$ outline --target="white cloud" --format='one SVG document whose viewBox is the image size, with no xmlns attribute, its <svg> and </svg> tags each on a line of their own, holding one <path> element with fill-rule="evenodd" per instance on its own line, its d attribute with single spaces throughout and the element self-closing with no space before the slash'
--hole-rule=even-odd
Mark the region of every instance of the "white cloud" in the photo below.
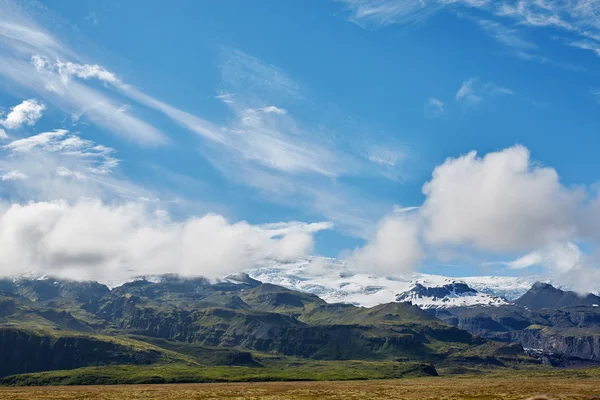
<svg viewBox="0 0 600 400">
<path fill-rule="evenodd" d="M 538 28 L 553 28 L 565 39 L 565 43 L 588 50 L 600 56 L 600 21 L 597 0 L 555 1 L 525 0 L 500 0 L 496 1 L 484 0 L 338 0 L 346 5 L 349 15 L 349 20 L 365 28 L 377 28 L 393 24 L 408 25 L 418 23 L 445 8 L 457 11 L 457 15 L 476 21 L 485 31 L 500 43 L 517 50 L 532 50 L 537 48 L 536 44 L 523 38 L 520 31 L 510 25 L 516 23 L 519 27 Z M 533 55 L 524 59 L 544 62 L 544 57 Z M 468 11 L 474 9 L 478 12 L 471 15 Z M 573 40 L 573 35 L 579 39 Z M 461 11 L 467 9 L 467 13 Z"/>
<path fill-rule="evenodd" d="M 520 253 L 525 254 L 509 262 L 483 263 L 487 265 L 504 266 L 512 270 L 542 267 L 547 275 L 581 292 L 598 289 L 581 276 L 600 277 L 600 269 L 596 266 L 598 260 L 584 254 L 576 243 L 583 243 L 595 249 L 600 240 L 600 197 L 591 198 L 583 188 L 570 188 L 562 185 L 555 170 L 532 161 L 529 152 L 525 147 L 519 145 L 496 152 L 492 152 L 480 157 L 473 151 L 461 157 L 448 159 L 434 169 L 432 179 L 423 186 L 424 202 L 420 207 L 396 208 L 393 214 L 383 218 L 372 236 L 363 247 L 357 249 L 347 258 L 351 263 L 387 274 L 404 273 L 418 267 L 426 257 L 434 260 L 443 257 L 448 261 L 455 259 L 475 259 L 492 255 L 511 256 Z"/>
<path fill-rule="evenodd" d="M 553 243 L 539 250 L 534 251 L 519 258 L 507 263 L 510 268 L 519 269 L 542 265 L 551 271 L 554 276 L 563 274 L 568 272 L 583 261 L 583 255 L 578 246 L 570 242 L 563 243 Z"/>
<path fill-rule="evenodd" d="M 293 223 L 286 227 L 282 223 L 277 229 L 240 222 L 231 223 L 221 216 L 212 214 L 180 221 L 171 221 L 163 216 L 147 212 L 141 204 L 134 203 L 117 206 L 110 206 L 97 201 L 84 201 L 73 204 L 61 201 L 5 205 L 0 207 L 0 270 L 5 276 L 26 272 L 38 272 L 60 277 L 98 280 L 102 282 L 116 283 L 136 276 L 150 274 L 177 273 L 187 276 L 202 276 L 214 278 L 241 271 L 266 258 L 297 258 L 312 250 L 312 232 L 327 228 L 326 224 L 309 227 L 300 223 Z"/>
<path fill-rule="evenodd" d="M 532 50 L 538 48 L 535 44 L 523 38 L 518 30 L 514 28 L 508 27 L 505 25 L 495 21 L 485 19 L 477 20 L 477 22 L 482 29 L 500 43 L 511 48 L 526 50 Z"/>
<path fill-rule="evenodd" d="M 92 141 L 81 138 L 64 129 L 41 133 L 25 138 L 12 141 L 3 147 L 11 152 L 13 155 L 21 153 L 27 153 L 38 150 L 44 153 L 56 153 L 63 157 L 73 157 L 81 160 L 80 166 L 86 164 L 88 171 L 95 174 L 108 174 L 118 165 L 119 161 L 113 157 L 114 149 L 97 144 Z"/>
<path fill-rule="evenodd" d="M 463 82 L 461 86 L 457 92 L 455 97 L 457 101 L 462 102 L 469 106 L 474 107 L 478 105 L 484 101 L 485 97 L 500 95 L 512 95 L 515 93 L 510 89 L 499 86 L 491 82 L 481 84 L 479 78 L 475 77 L 471 77 Z"/>
<path fill-rule="evenodd" d="M 482 102 L 483 98 L 475 93 L 475 89 L 473 88 L 475 81 L 476 83 L 477 78 L 471 78 L 465 81 L 464 81 L 456 94 L 455 98 L 460 101 L 462 100 L 466 101 L 470 105 L 476 105 Z"/>
<path fill-rule="evenodd" d="M 220 69 L 224 93 L 234 93 L 238 94 L 245 93 L 246 98 L 250 94 L 258 95 L 262 98 L 267 98 L 272 101 L 274 97 L 285 99 L 296 99 L 302 97 L 302 90 L 299 83 L 280 68 L 276 66 L 265 62 L 242 51 L 233 49 L 222 48 L 221 55 L 222 61 L 220 65 Z"/>
<path fill-rule="evenodd" d="M 379 224 L 373 237 L 363 247 L 356 249 L 348 260 L 358 267 L 387 274 L 400 274 L 413 271 L 423 256 L 419 235 L 420 231 L 418 216 L 412 213 L 402 212 L 384 217 Z"/>
<path fill-rule="evenodd" d="M 260 110 L 265 113 L 273 113 L 282 115 L 287 113 L 287 111 L 283 109 L 279 108 L 275 106 L 269 106 L 267 107 L 261 108 Z"/>
<path fill-rule="evenodd" d="M 0 43 L 7 45 L 15 50 L 19 55 L 26 55 L 36 51 L 42 50 L 44 53 L 56 56 L 60 53 L 66 53 L 70 56 L 74 55 L 66 49 L 51 35 L 34 21 L 24 15 L 23 9 L 23 5 L 7 1 L 1 1 L 0 8 L 3 18 L 0 22 Z"/>
<path fill-rule="evenodd" d="M 579 41 L 574 41 L 569 43 L 570 46 L 585 50 L 588 50 L 593 52 L 598 56 L 600 56 L 600 42 L 596 42 L 588 40 L 583 40 Z"/>
<path fill-rule="evenodd" d="M 600 89 L 592 89 L 590 93 L 594 98 L 597 103 L 600 104 Z"/>
<path fill-rule="evenodd" d="M 537 165 L 531 162 L 528 150 L 520 145 L 497 152 L 489 153 L 480 159 L 474 151 L 455 159 L 449 158 L 434 170 L 432 179 L 422 188 L 426 198 L 420 213 L 426 218 L 425 236 L 430 243 L 472 246 L 476 249 L 499 252 L 528 250 L 541 247 L 549 243 L 570 239 L 577 231 L 576 213 L 584 196 L 582 192 L 563 187 L 554 169 Z"/>
<path fill-rule="evenodd" d="M 292 174 L 303 173 L 310 173 L 333 177 L 349 173 L 353 163 L 351 157 L 339 152 L 334 148 L 320 143 L 318 138 L 310 133 L 302 130 L 291 116 L 278 113 L 277 118 L 253 108 L 241 107 L 231 107 L 237 119 L 224 131 L 224 143 L 229 151 L 233 151 L 244 160 L 258 163 L 263 166 L 274 170 Z"/>
<path fill-rule="evenodd" d="M 145 145 L 165 144 L 169 140 L 157 129 L 128 111 L 123 109 L 123 105 L 118 103 L 114 97 L 74 79 L 65 81 L 57 72 L 47 71 L 37 71 L 30 61 L 23 61 L 8 57 L 0 59 L 0 74 L 17 83 L 36 92 L 42 98 L 68 114 L 84 115 L 92 122 L 116 134 Z"/>
<path fill-rule="evenodd" d="M 489 94 L 490 96 L 501 95 L 511 95 L 516 94 L 511 89 L 504 87 L 495 85 L 495 84 L 491 82 L 487 82 L 483 87 L 483 92 Z"/>
<path fill-rule="evenodd" d="M 305 127 L 286 109 L 272 104 L 284 103 L 291 100 L 296 101 L 303 96 L 300 84 L 276 66 L 268 64 L 238 50 L 223 49 L 221 67 L 221 94 L 217 97 L 228 106 L 233 116 L 232 120 L 229 124 L 220 126 L 204 124 L 204 130 L 213 134 L 217 146 L 211 146 L 206 156 L 222 170 L 227 163 L 227 169 L 238 168 L 239 172 L 264 168 L 275 173 L 290 175 L 310 174 L 330 178 L 358 173 L 362 160 L 344 151 L 321 129 L 317 130 Z M 216 151 L 224 154 L 217 157 L 210 156 Z"/>
<path fill-rule="evenodd" d="M 430 116 L 435 117 L 439 116 L 445 113 L 446 109 L 445 103 L 442 101 L 434 97 L 430 97 L 427 101 L 425 105 L 425 113 Z"/>
<path fill-rule="evenodd" d="M 393 181 L 400 181 L 406 177 L 406 163 L 410 157 L 410 152 L 407 146 L 397 141 L 389 140 L 373 140 L 372 143 L 363 144 L 365 156 L 377 170 L 377 174 Z"/>
<path fill-rule="evenodd" d="M 217 99 L 221 101 L 226 104 L 230 104 L 234 103 L 235 94 L 231 93 L 223 93 L 216 96 L 214 97 Z"/>
<path fill-rule="evenodd" d="M 2 196 L 16 201 L 67 199 L 73 201 L 82 197 L 97 198 L 113 201 L 126 201 L 143 197 L 153 198 L 154 196 L 148 191 L 115 174 L 120 161 L 115 157 L 115 150 L 81 137 L 66 130 L 54 130 L 11 141 L 0 148 L 0 168 L 4 171 L 18 171 L 30 178 L 25 180 L 11 180 L 10 190 Z"/>
<path fill-rule="evenodd" d="M 4 119 L 0 120 L 0 124 L 9 129 L 17 129 L 24 125 L 32 126 L 42 117 L 42 113 L 45 109 L 45 105 L 34 99 L 29 99 L 16 106 L 14 106 Z"/>
<path fill-rule="evenodd" d="M 0 180 L 4 181 L 19 180 L 25 179 L 29 178 L 23 173 L 17 170 L 13 170 L 4 174 L 0 177 Z"/>
<path fill-rule="evenodd" d="M 177 123 L 224 148 L 225 150 L 237 152 L 242 158 L 255 161 L 273 169 L 291 173 L 308 172 L 334 176 L 343 172 L 343 162 L 333 150 L 315 143 L 317 137 L 306 134 L 300 135 L 295 122 L 291 118 L 275 120 L 260 116 L 272 114 L 282 116 L 287 114 L 286 110 L 273 106 L 254 108 L 245 104 L 235 104 L 229 95 L 217 96 L 222 100 L 226 100 L 236 115 L 236 120 L 231 126 L 220 126 L 180 110 L 143 93 L 118 79 L 114 74 L 97 65 L 85 65 L 58 62 L 53 64 L 45 58 L 33 56 L 32 62 L 38 71 L 60 75 L 63 87 L 73 87 L 69 81 L 72 77 L 100 79 L 139 103 L 163 112 Z M 256 73 L 276 80 L 269 83 L 269 90 L 274 90 L 277 84 L 289 91 L 293 86 L 291 80 L 275 67 L 265 65 L 239 51 L 232 54 L 236 61 L 228 61 L 225 71 L 234 74 L 234 78 L 227 76 L 238 85 L 242 80 L 256 84 L 256 79 L 247 65 L 239 66 L 242 71 L 234 71 L 235 63 L 243 61 L 250 63 L 251 67 L 257 69 Z M 83 112 L 90 114 L 98 112 L 97 104 L 106 105 L 105 101 L 92 105 Z M 246 96 L 245 103 L 249 103 Z"/>
<path fill-rule="evenodd" d="M 549 245 L 525 255 L 505 264 L 511 268 L 521 269 L 533 266 L 542 266 L 547 274 L 555 281 L 560 283 L 582 294 L 586 294 L 592 292 L 598 292 L 597 282 L 600 277 L 600 268 L 598 268 L 598 259 L 597 255 L 585 255 L 578 246 L 571 242 L 558 242 Z"/>
<path fill-rule="evenodd" d="M 0 140 L 5 140 L 9 138 L 7 134 L 4 130 L 0 128 Z"/>
<path fill-rule="evenodd" d="M 399 166 L 388 167 L 391 158 L 379 158 L 387 163 L 375 163 L 360 151 L 352 151 L 355 145 L 338 133 L 311 122 L 308 126 L 301 124 L 287 109 L 290 103 L 301 101 L 305 93 L 298 82 L 278 67 L 236 50 L 223 49 L 220 70 L 222 79 L 217 98 L 230 106 L 232 116 L 227 123 L 215 123 L 180 109 L 147 94 L 133 86 L 105 65 L 83 62 L 87 57 L 77 54 L 17 8 L 0 2 L 0 13 L 9 17 L 13 27 L 0 32 L 2 43 L 0 62 L 0 76 L 33 92 L 46 103 L 73 116 L 72 120 L 81 125 L 90 122 L 122 137 L 143 145 L 157 145 L 169 143 L 169 139 L 159 130 L 145 119 L 139 117 L 141 108 L 149 108 L 160 112 L 182 127 L 200 136 L 203 140 L 199 146 L 200 150 L 216 167 L 230 175 L 236 175 L 237 181 L 259 189 L 270 199 L 275 196 L 265 188 L 285 187 L 291 203 L 292 193 L 303 199 L 299 202 L 311 212 L 323 205 L 311 203 L 317 196 L 302 194 L 331 190 L 331 180 L 343 176 L 359 175 L 397 177 Z M 47 170 L 62 178 L 78 179 L 87 175 L 86 183 L 90 183 L 90 173 L 79 169 L 72 165 L 59 165 L 56 157 L 48 157 L 46 152 Z M 17 31 L 26 32 L 21 40 L 17 38 Z M 76 186 L 72 185 L 68 192 L 78 193 Z M 139 192 L 139 188 L 132 187 L 131 193 Z M 271 184 L 274 180 L 285 184 Z M 94 181 L 101 178 L 93 174 Z M 102 85 L 89 81 L 98 80 Z M 114 183 L 121 188 L 121 181 Z M 354 204 L 353 209 L 362 210 Z M 345 190 L 335 195 L 340 197 Z M 352 216 L 357 220 L 363 217 Z"/>
<path fill-rule="evenodd" d="M 124 136 L 141 144 L 148 145 L 164 144 L 169 141 L 160 131 L 147 122 L 135 116 L 133 112 L 120 112 L 122 105 L 117 103 L 115 93 L 88 85 L 84 81 L 91 79 L 100 79 L 107 84 L 114 84 L 120 80 L 103 66 L 80 63 L 80 56 L 40 26 L 33 18 L 33 13 L 26 14 L 22 7 L 9 1 L 1 1 L 0 6 L 0 14 L 4 17 L 0 24 L 0 74 L 9 80 L 37 93 L 40 98 L 69 114 L 80 115 L 84 114 L 94 123 L 116 134 Z M 44 14 L 47 20 L 52 18 L 49 13 Z"/>
<path fill-rule="evenodd" d="M 353 22 L 365 28 L 378 27 L 386 26 L 392 24 L 408 24 L 417 22 L 429 16 L 438 10 L 443 5 L 434 1 L 412 0 L 338 0 L 345 3 L 350 14 L 349 19 Z"/>
<path fill-rule="evenodd" d="M 396 148 L 387 146 L 380 145 L 376 145 L 371 147 L 368 151 L 368 159 L 373 163 L 388 167 L 395 167 L 406 158 L 406 150 L 401 147 Z"/>
<path fill-rule="evenodd" d="M 117 78 L 115 74 L 107 70 L 103 67 L 99 65 L 81 64 L 70 62 L 65 62 L 57 61 L 53 63 L 46 57 L 38 55 L 33 55 L 31 61 L 38 72 L 53 73 L 57 73 L 62 79 L 65 84 L 72 78 L 75 77 L 86 80 L 93 79 L 97 79 L 108 83 L 117 84 L 121 83 L 120 79 Z"/>
</svg>

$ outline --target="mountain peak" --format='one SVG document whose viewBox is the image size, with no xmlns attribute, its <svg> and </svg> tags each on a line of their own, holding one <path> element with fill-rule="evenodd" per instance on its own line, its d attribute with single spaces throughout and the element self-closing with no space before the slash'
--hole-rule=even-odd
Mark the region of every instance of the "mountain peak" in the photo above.
<svg viewBox="0 0 600 400">
<path fill-rule="evenodd" d="M 564 291 L 551 285 L 546 283 L 537 282 L 524 295 L 515 301 L 516 304 L 534 310 L 545 308 L 556 308 L 576 306 L 587 306 L 600 305 L 600 297 L 593 294 L 581 295 L 572 291 Z"/>
<path fill-rule="evenodd" d="M 551 284 L 538 281 L 536 281 L 533 285 L 531 289 L 534 290 L 538 291 L 543 290 L 552 290 L 562 292 L 562 290 L 554 287 Z"/>
<path fill-rule="evenodd" d="M 439 285 L 425 286 L 423 282 L 416 282 L 412 284 L 408 290 L 397 295 L 396 301 L 401 302 L 410 302 L 424 309 L 437 308 L 447 308 L 480 305 L 498 306 L 508 304 L 505 300 L 499 297 L 484 293 L 480 293 L 476 290 L 468 286 L 465 282 L 447 279 L 444 283 Z"/>
</svg>

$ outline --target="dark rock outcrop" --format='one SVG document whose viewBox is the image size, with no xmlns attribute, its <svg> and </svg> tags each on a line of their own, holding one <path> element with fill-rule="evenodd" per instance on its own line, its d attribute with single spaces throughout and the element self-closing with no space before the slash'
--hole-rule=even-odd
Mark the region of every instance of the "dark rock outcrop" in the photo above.
<svg viewBox="0 0 600 400">
<path fill-rule="evenodd" d="M 442 286 L 432 287 L 426 287 L 419 283 L 415 284 L 411 289 L 398 295 L 396 301 L 400 302 L 409 300 L 412 298 L 433 298 L 434 300 L 446 298 L 451 295 L 475 294 L 477 291 L 469 287 L 466 283 L 460 282 L 453 282 Z"/>
</svg>

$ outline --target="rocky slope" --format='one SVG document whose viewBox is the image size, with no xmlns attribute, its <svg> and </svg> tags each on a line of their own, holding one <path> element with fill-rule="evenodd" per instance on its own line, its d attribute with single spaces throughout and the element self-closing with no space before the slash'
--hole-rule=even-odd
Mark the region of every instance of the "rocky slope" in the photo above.
<svg viewBox="0 0 600 400">
<path fill-rule="evenodd" d="M 495 340 L 520 343 L 523 347 L 561 356 L 600 361 L 600 309 L 595 306 L 596 295 L 579 296 L 572 292 L 565 292 L 549 285 L 537 283 L 524 295 L 513 304 L 499 307 L 464 307 L 430 310 L 434 315 L 472 334 Z"/>
</svg>

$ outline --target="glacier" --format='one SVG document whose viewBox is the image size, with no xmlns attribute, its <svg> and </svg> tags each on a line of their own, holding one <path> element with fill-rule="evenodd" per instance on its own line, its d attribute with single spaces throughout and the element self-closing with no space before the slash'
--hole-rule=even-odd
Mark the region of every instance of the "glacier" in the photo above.
<svg viewBox="0 0 600 400">
<path fill-rule="evenodd" d="M 330 303 L 348 303 L 360 306 L 371 307 L 380 304 L 396 301 L 398 296 L 411 290 L 417 283 L 426 287 L 441 287 L 453 282 L 461 282 L 476 290 L 477 294 L 456 294 L 445 301 L 423 298 L 419 299 L 415 297 L 406 299 L 423 308 L 480 305 L 502 305 L 521 296 L 537 281 L 554 284 L 548 279 L 537 276 L 524 277 L 490 276 L 450 277 L 419 273 L 412 273 L 395 276 L 386 275 L 363 271 L 354 270 L 344 260 L 333 258 L 311 256 L 289 261 L 268 260 L 246 271 L 250 277 L 265 283 L 269 283 L 317 295 Z"/>
</svg>

